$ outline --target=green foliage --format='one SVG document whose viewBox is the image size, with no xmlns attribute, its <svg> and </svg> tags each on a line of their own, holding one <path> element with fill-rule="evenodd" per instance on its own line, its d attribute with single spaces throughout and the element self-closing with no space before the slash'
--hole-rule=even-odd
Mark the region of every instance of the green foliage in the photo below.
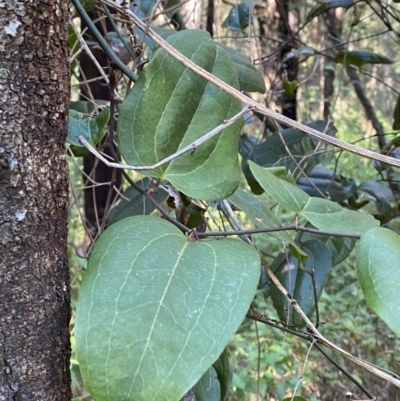
<svg viewBox="0 0 400 401">
<path fill-rule="evenodd" d="M 307 174 L 316 166 L 324 161 L 329 160 L 329 155 L 326 151 L 328 147 L 324 145 L 321 146 L 320 142 L 313 138 L 306 135 L 302 132 L 288 127 L 280 132 L 275 132 L 265 141 L 258 145 L 253 147 L 244 157 L 244 163 L 248 159 L 263 167 L 271 167 L 284 166 L 289 171 L 296 174 L 300 170 Z M 308 126 L 317 130 L 326 132 L 331 135 L 335 135 L 336 131 L 335 127 L 322 120 L 309 123 Z M 253 192 L 258 194 L 260 193 L 259 184 L 254 182 L 254 178 L 249 170 L 244 170 L 246 178 Z"/>
<path fill-rule="evenodd" d="M 111 210 L 108 217 L 108 224 L 112 224 L 127 217 L 138 215 L 149 215 L 155 208 L 154 204 L 148 198 L 133 187 L 128 187 L 123 194 L 126 199 L 122 199 L 118 205 Z M 157 190 L 155 194 L 153 194 L 153 200 L 160 203 L 167 198 L 167 193 L 161 190 Z M 145 178 L 135 183 L 144 190 L 148 189 L 150 185 L 150 178 Z"/>
<path fill-rule="evenodd" d="M 174 225 L 155 217 L 138 216 L 125 219 L 110 226 L 96 243 L 81 287 L 75 330 L 78 358 L 83 378 L 88 389 L 96 400 L 177 400 L 196 384 L 210 365 L 217 359 L 243 319 L 254 296 L 259 277 L 259 255 L 252 247 L 238 240 L 215 240 L 190 242 Z"/>
<path fill-rule="evenodd" d="M 281 224 L 280 220 L 264 205 L 253 196 L 241 190 L 237 190 L 230 198 L 231 202 L 238 208 L 243 211 L 246 215 L 256 226 L 256 227 L 263 228 L 279 227 Z M 272 232 L 269 234 L 291 245 L 293 253 L 303 261 L 307 256 L 287 232 Z"/>
<path fill-rule="evenodd" d="M 244 91 L 253 92 L 265 93 L 265 84 L 264 79 L 262 75 L 258 69 L 250 62 L 250 60 L 241 53 L 221 43 L 217 42 L 216 41 L 216 45 L 220 47 L 225 51 L 226 51 L 231 58 L 235 66 L 239 81 L 239 88 Z"/>
<path fill-rule="evenodd" d="M 299 266 L 298 259 L 284 253 L 279 255 L 275 260 L 271 266 L 280 282 L 288 292 L 297 302 L 307 316 L 311 317 L 324 287 L 327 281 L 331 265 L 332 256 L 328 248 L 323 242 L 316 240 L 307 240 L 302 245 L 303 251 L 307 253 L 308 258 L 304 263 L 304 267 Z M 282 321 L 302 328 L 306 324 L 301 317 L 291 306 L 283 293 L 271 281 L 271 297 L 279 317 Z M 315 283 L 315 288 L 310 272 L 313 271 Z M 314 295 L 314 287 L 316 294 L 316 299 Z M 308 269 L 308 271 L 303 270 Z"/>
<path fill-rule="evenodd" d="M 352 65 L 357 67 L 360 69 L 366 64 L 392 64 L 393 61 L 384 56 L 372 52 L 366 51 L 338 51 L 335 56 L 335 62 L 346 65 Z"/>
<path fill-rule="evenodd" d="M 331 9 L 340 8 L 347 8 L 351 7 L 354 3 L 354 1 L 352 0 L 334 0 L 332 1 L 328 1 L 318 2 L 312 9 L 309 13 L 307 17 L 307 19 L 311 19 Z"/>
<path fill-rule="evenodd" d="M 185 67 L 162 49 L 159 49 L 123 103 L 118 124 L 118 137 L 122 155 L 130 165 L 152 165 L 186 146 L 240 111 L 241 107 L 240 102 L 223 92 Z M 242 122 L 238 121 L 198 148 L 192 153 L 188 153 L 157 169 L 145 174 L 168 180 L 179 190 L 189 196 L 209 200 L 221 199 L 227 197 L 237 188 L 240 178 L 240 169 L 237 151 L 238 141 Z M 227 53 L 215 44 L 206 32 L 193 30 L 180 32 L 169 37 L 167 41 L 197 64 L 238 89 L 238 79 L 233 63 Z M 222 158 L 225 163 L 219 163 Z"/>
<path fill-rule="evenodd" d="M 81 379 L 95 400 L 180 400 L 189 391 L 194 392 L 197 401 L 268 399 L 286 400 L 298 383 L 296 363 L 303 364 L 306 347 L 301 340 L 282 336 L 276 329 L 261 330 L 248 320 L 242 322 L 248 310 L 260 309 L 265 318 L 279 327 L 289 325 L 304 327 L 303 321 L 262 267 L 260 276 L 260 253 L 265 267 L 270 266 L 284 287 L 308 316 L 312 317 L 318 302 L 321 319 L 327 323 L 319 329 L 347 350 L 352 339 L 357 345 L 365 342 L 371 355 L 375 350 L 373 326 L 376 316 L 362 303 L 363 317 L 345 318 L 353 298 L 365 296 L 368 305 L 396 334 L 400 335 L 396 279 L 400 246 L 398 234 L 378 226 L 395 218 L 398 207 L 396 197 L 385 183 L 376 181 L 372 165 L 356 165 L 346 152 L 339 159 L 332 148 L 297 130 L 286 128 L 275 131 L 265 118 L 262 125 L 254 121 L 258 111 L 256 106 L 246 116 L 246 134 L 241 134 L 243 123 L 241 119 L 201 145 L 157 168 L 144 171 L 145 178 L 136 182 L 147 194 L 125 185 L 122 197 L 105 217 L 109 226 L 95 243 L 81 286 L 72 344 L 74 356 L 71 369 L 75 386 L 81 386 Z M 116 91 L 124 100 L 116 109 L 118 150 L 127 165 L 151 166 L 174 154 L 241 111 L 242 103 L 193 72 L 135 26 L 136 44 L 143 42 L 149 62 L 138 69 L 139 78 L 125 96 L 126 82 L 118 84 Z M 299 76 L 289 82 L 285 71 L 291 61 L 301 68 L 327 55 L 331 48 L 321 53 L 317 42 L 294 47 L 280 58 L 273 74 L 261 75 L 266 57 L 261 53 L 254 64 L 243 53 L 213 39 L 205 31 L 188 29 L 178 32 L 157 26 L 156 32 L 182 54 L 232 87 L 248 92 L 259 102 L 271 77 L 281 74 L 279 90 L 291 98 L 300 93 L 298 108 L 310 127 L 334 135 L 345 135 L 349 142 L 360 138 L 355 134 L 337 131 L 345 119 L 352 120 L 353 131 L 360 131 L 359 111 L 348 107 L 345 115 L 335 119 L 335 126 L 321 120 L 316 107 L 306 112 L 307 96 L 321 98 L 313 81 L 314 70 L 306 78 Z M 71 105 L 68 142 L 82 148 L 77 138 L 81 135 L 94 146 L 105 136 L 110 116 L 108 106 L 97 115 L 91 102 L 78 101 Z M 265 15 L 252 19 L 249 3 L 243 2 L 232 7 L 222 26 L 241 35 L 252 22 L 252 28 L 264 22 Z M 366 51 L 338 51 L 335 56 L 335 63 L 357 66 L 361 71 L 366 64 L 392 64 L 390 58 Z M 243 236 L 252 246 L 238 239 L 220 239 L 200 239 L 204 232 L 240 229 L 241 225 L 246 229 L 255 228 L 275 231 Z M 306 19 L 312 19 L 332 9 L 353 7 L 354 1 L 324 1 L 313 6 Z M 74 292 L 81 285 L 81 269 L 86 269 L 86 259 L 73 255 L 72 247 L 70 262 L 74 269 Z M 150 15 L 156 2 L 148 0 L 131 5 L 131 11 L 142 17 Z M 308 375 L 312 384 L 318 381 L 319 361 L 311 351 L 309 364 L 314 368 Z M 357 272 L 362 290 L 359 294 L 352 269 L 356 237 L 361 238 L 356 251 Z M 396 156 L 399 141 L 395 136 L 380 152 Z M 162 3 L 167 17 L 174 16 L 177 0 Z M 295 401 L 318 399 L 307 390 L 296 392 Z M 399 127 L 398 100 L 393 115 L 393 130 Z M 333 383 L 340 380 L 329 371 L 323 378 Z M 350 90 L 344 83 L 334 81 L 335 90 Z M 386 358 L 376 352 L 375 359 L 385 367 Z M 77 204 L 72 223 L 81 212 L 82 204 Z M 326 63 L 321 70 L 334 71 L 335 65 Z M 338 324 L 346 329 L 346 338 L 337 332 Z M 362 1 L 354 10 L 354 27 L 357 23 L 355 14 L 363 7 Z M 163 215 L 180 228 L 149 213 Z M 274 102 L 275 98 L 269 88 L 265 98 Z M 253 193 L 240 189 L 246 187 L 242 172 Z M 388 328 L 382 327 L 388 338 L 394 337 Z M 388 165 L 380 164 L 379 173 L 387 171 Z M 149 196 L 159 205 L 157 213 Z M 280 343 L 289 344 L 289 350 L 283 350 Z M 293 232 L 282 231 L 289 223 Z M 70 45 L 76 43 L 76 36 L 71 35 Z M 77 399 L 88 400 L 84 392 Z M 100 232 L 105 221 L 97 223 Z M 257 370 L 249 365 L 259 362 Z M 304 226 L 313 230 L 302 232 Z M 315 287 L 310 274 L 314 273 Z"/>
<path fill-rule="evenodd" d="M 382 318 L 395 333 L 400 336 L 400 303 L 398 295 L 400 290 L 400 281 L 396 279 L 399 270 L 400 252 L 400 237 L 392 231 L 384 228 L 376 228 L 368 231 L 361 237 L 357 250 L 357 274 L 366 299 L 367 304 Z"/>
<path fill-rule="evenodd" d="M 349 210 L 344 208 L 330 200 L 311 197 L 296 186 L 278 178 L 266 169 L 262 168 L 249 161 L 251 171 L 267 194 L 271 197 L 287 210 L 292 211 L 305 218 L 314 226 L 321 230 L 330 231 L 328 230 L 344 233 L 362 234 L 369 229 L 379 226 L 379 222 L 370 215 Z"/>
<path fill-rule="evenodd" d="M 96 145 L 104 136 L 106 132 L 106 128 L 110 117 L 110 111 L 108 108 L 104 108 L 94 119 L 90 118 L 84 118 L 84 115 L 76 110 L 70 109 L 69 114 L 68 133 L 67 142 L 73 145 L 82 147 L 83 146 L 78 139 L 81 136 L 93 145 Z"/>
<path fill-rule="evenodd" d="M 250 20 L 250 7 L 248 2 L 242 2 L 238 4 L 233 6 L 232 7 L 228 16 L 222 24 L 222 27 L 228 28 L 233 31 L 244 31 L 248 27 Z"/>
<path fill-rule="evenodd" d="M 357 187 L 353 179 L 348 179 L 340 175 L 334 174 L 334 172 L 322 166 L 316 166 L 308 175 L 297 180 L 297 186 L 311 196 L 316 197 L 326 197 L 335 202 L 342 202 L 350 198 L 355 194 Z"/>
</svg>

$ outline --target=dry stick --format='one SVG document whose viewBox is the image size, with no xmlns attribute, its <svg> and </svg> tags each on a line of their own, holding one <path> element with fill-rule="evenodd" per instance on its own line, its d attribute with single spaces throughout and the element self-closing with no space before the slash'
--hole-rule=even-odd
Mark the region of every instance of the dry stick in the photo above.
<svg viewBox="0 0 400 401">
<path fill-rule="evenodd" d="M 180 150 L 169 156 L 165 158 L 159 162 L 153 165 L 147 166 L 136 166 L 128 165 L 121 163 L 110 162 L 101 154 L 87 141 L 81 136 L 78 138 L 82 145 L 84 145 L 89 151 L 100 159 L 105 164 L 110 167 L 122 169 L 135 170 L 153 170 L 165 164 L 190 151 L 191 152 L 195 151 L 197 147 L 213 137 L 234 123 L 250 110 L 250 108 L 246 107 L 230 119 L 225 121 L 217 127 L 203 136 L 193 142 Z"/>
<path fill-rule="evenodd" d="M 355 154 L 385 163 L 393 166 L 400 167 L 400 160 L 390 157 L 365 149 L 359 147 L 322 133 L 305 125 L 284 116 L 264 106 L 249 98 L 238 90 L 227 84 L 210 73 L 197 65 L 169 44 L 151 29 L 148 29 L 148 36 L 152 39 L 162 48 L 188 68 L 226 92 L 239 100 L 244 104 L 256 111 L 278 122 L 299 130 L 315 138 Z M 146 30 L 146 25 L 135 15 L 129 10 L 126 15 L 142 30 Z M 124 11 L 122 7 L 112 0 L 103 0 L 104 3 L 122 12 Z"/>
<path fill-rule="evenodd" d="M 70 24 L 72 27 L 82 47 L 95 65 L 97 69 L 102 76 L 106 83 L 108 84 L 109 82 L 108 78 L 104 71 L 95 57 L 82 37 L 80 32 L 77 29 L 74 24 L 72 20 L 70 20 Z"/>
</svg>

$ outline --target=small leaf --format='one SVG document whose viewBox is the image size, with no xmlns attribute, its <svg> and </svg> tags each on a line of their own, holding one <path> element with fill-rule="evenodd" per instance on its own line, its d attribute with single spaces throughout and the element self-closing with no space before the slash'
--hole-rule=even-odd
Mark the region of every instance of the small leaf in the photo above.
<svg viewBox="0 0 400 401">
<path fill-rule="evenodd" d="M 107 221 L 109 225 L 130 216 L 139 215 L 148 215 L 154 210 L 155 206 L 147 197 L 139 192 L 134 187 L 130 187 L 122 194 L 130 200 L 122 199 L 110 212 Z M 159 204 L 166 199 L 168 195 L 165 191 L 158 189 L 152 196 Z M 147 189 L 150 184 L 150 178 L 145 178 L 135 183 L 143 189 Z"/>
<path fill-rule="evenodd" d="M 379 227 L 367 231 L 361 238 L 357 247 L 356 256 L 357 275 L 368 306 L 400 337 L 400 280 L 398 279 L 400 268 L 400 236 L 388 229 Z"/>
<path fill-rule="evenodd" d="M 281 226 L 282 222 L 266 207 L 253 196 L 241 190 L 238 190 L 229 198 L 234 205 L 243 211 L 246 215 L 258 228 L 277 227 Z M 296 257 L 300 258 L 301 260 L 305 260 L 307 256 L 299 247 L 288 233 L 284 231 L 270 232 L 268 234 L 285 242 L 291 245 Z"/>
<path fill-rule="evenodd" d="M 331 253 L 332 259 L 332 267 L 338 264 L 347 258 L 355 246 L 356 244 L 356 238 L 351 238 L 345 237 L 333 236 L 311 233 L 304 232 L 301 237 L 301 244 L 309 240 L 318 240 L 322 242 L 327 246 Z"/>
<path fill-rule="evenodd" d="M 80 135 L 90 143 L 93 144 L 92 138 L 96 136 L 98 131 L 97 123 L 93 124 L 92 120 L 84 118 L 83 114 L 74 110 L 69 110 L 68 132 L 67 137 L 67 142 L 73 145 L 82 147 L 83 146 L 78 139 Z"/>
<path fill-rule="evenodd" d="M 117 130 L 121 153 L 128 164 L 136 165 L 152 165 L 171 155 L 207 133 L 240 111 L 242 107 L 241 102 L 222 91 L 183 65 L 163 49 L 159 48 L 151 62 L 145 67 L 138 80 L 122 104 Z M 224 199 L 235 191 L 240 181 L 240 169 L 238 155 L 238 142 L 243 120 L 241 119 L 195 149 L 195 152 L 187 153 L 162 166 L 155 170 L 144 172 L 145 175 L 166 179 L 180 191 L 190 197 L 208 200 Z M 232 61 L 227 53 L 220 47 L 215 45 L 208 33 L 200 30 L 185 30 L 168 37 L 167 41 L 191 60 L 234 87 L 238 88 L 238 78 Z"/>
<path fill-rule="evenodd" d="M 354 3 L 354 0 L 336 0 L 332 1 L 325 1 L 320 3 L 318 2 L 312 9 L 309 13 L 307 17 L 307 19 L 311 19 L 321 14 L 330 9 L 339 8 L 347 8 L 351 7 Z"/>
<path fill-rule="evenodd" d="M 340 175 L 335 174 L 333 170 L 330 170 L 322 166 L 317 166 L 305 177 L 301 177 L 297 182 L 297 186 L 311 196 L 316 197 L 326 197 L 335 202 L 342 202 L 355 194 L 356 190 L 356 185 L 354 180 L 346 178 Z"/>
<path fill-rule="evenodd" d="M 244 31 L 248 27 L 250 19 L 250 14 L 249 3 L 246 1 L 232 7 L 230 12 L 228 16 L 222 24 L 222 28 L 228 28 L 233 31 Z"/>
<path fill-rule="evenodd" d="M 220 385 L 217 374 L 213 366 L 207 370 L 200 380 L 195 386 L 195 397 L 196 401 L 221 401 L 221 392 Z"/>
<path fill-rule="evenodd" d="M 393 64 L 393 61 L 385 57 L 375 53 L 367 51 L 339 51 L 335 56 L 335 62 L 338 63 L 348 65 L 354 65 L 360 69 L 366 64 Z"/>
<path fill-rule="evenodd" d="M 95 145 L 99 142 L 100 142 L 106 133 L 106 129 L 109 121 L 110 115 L 110 110 L 109 108 L 105 108 L 95 117 L 95 121 L 97 125 L 98 129 L 98 130 L 94 137 L 92 137 L 92 141 Z"/>
<path fill-rule="evenodd" d="M 217 46 L 221 47 L 228 53 L 232 60 L 236 69 L 238 75 L 239 83 L 239 88 L 244 91 L 253 92 L 265 93 L 266 88 L 264 78 L 259 69 L 254 66 L 247 57 L 238 51 L 219 42 L 215 42 Z"/>
<path fill-rule="evenodd" d="M 223 351 L 244 318 L 256 291 L 260 273 L 260 257 L 256 250 L 242 241 L 230 239 L 190 241 L 179 229 L 165 220 L 151 216 L 133 216 L 120 221 L 108 227 L 95 244 L 80 290 L 76 320 L 75 332 L 77 355 L 85 386 L 96 401 L 163 401 L 178 400 L 201 379 L 205 372 Z"/>
<path fill-rule="evenodd" d="M 224 401 L 227 399 L 232 386 L 233 376 L 234 370 L 231 362 L 229 352 L 227 347 L 223 352 L 217 360 L 213 365 L 214 368 L 217 374 L 220 385 L 221 393 L 220 401 Z"/>
<path fill-rule="evenodd" d="M 310 270 L 314 270 L 314 275 L 316 286 L 317 301 L 314 299 L 314 290 L 311 275 L 298 267 L 298 259 L 291 255 L 281 254 L 276 258 L 277 262 L 272 264 L 271 269 L 273 269 L 277 277 L 288 293 L 292 295 L 307 316 L 311 317 L 315 309 L 316 302 L 317 302 L 327 281 L 331 265 L 331 255 L 329 250 L 323 242 L 316 240 L 310 240 L 303 243 L 302 247 L 303 251 L 307 253 L 308 258 L 304 263 L 304 267 Z M 271 283 L 271 297 L 280 319 L 289 324 L 293 324 L 299 327 L 303 327 L 305 323 L 297 312 L 291 306 L 285 297 L 272 281 Z"/>
<path fill-rule="evenodd" d="M 283 77 L 282 80 L 282 85 L 284 92 L 285 90 L 286 95 L 290 97 L 294 96 L 295 92 L 297 88 L 298 82 L 297 80 L 289 81 L 288 81 L 286 77 Z"/>
<path fill-rule="evenodd" d="M 258 138 L 253 135 L 245 134 L 247 133 L 242 133 L 239 142 L 239 152 L 242 157 L 242 161 L 241 165 L 242 171 L 251 190 L 255 194 L 261 194 L 264 192 L 260 185 L 251 172 L 248 162 L 251 153 L 258 142 Z"/>
<path fill-rule="evenodd" d="M 379 213 L 384 217 L 388 217 L 394 214 L 397 210 L 396 206 L 396 202 L 392 192 L 390 189 L 376 181 L 363 181 L 357 188 L 357 195 L 364 194 L 371 198 L 375 200 L 376 207 Z"/>
</svg>

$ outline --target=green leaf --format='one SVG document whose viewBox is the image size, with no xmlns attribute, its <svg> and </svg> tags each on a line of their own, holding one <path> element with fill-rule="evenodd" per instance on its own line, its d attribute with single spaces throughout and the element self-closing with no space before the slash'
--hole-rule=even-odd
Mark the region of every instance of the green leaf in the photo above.
<svg viewBox="0 0 400 401">
<path fill-rule="evenodd" d="M 360 235 L 372 228 L 380 226 L 380 222 L 371 215 L 346 209 L 335 203 L 325 199 L 315 198 L 310 198 L 309 200 L 300 214 L 308 220 L 313 225 L 319 229 L 325 231 L 333 231 L 341 233 L 350 233 Z"/>
<path fill-rule="evenodd" d="M 339 51 L 335 56 L 335 62 L 346 65 L 354 65 L 360 69 L 366 64 L 393 64 L 393 61 L 385 57 L 375 53 L 367 51 Z"/>
<path fill-rule="evenodd" d="M 217 374 L 220 385 L 221 392 L 220 393 L 220 400 L 224 401 L 227 399 L 232 386 L 233 376 L 234 370 L 231 362 L 229 352 L 227 347 L 223 352 L 217 360 L 213 365 L 214 368 Z"/>
<path fill-rule="evenodd" d="M 220 385 L 217 374 L 213 366 L 207 370 L 195 387 L 195 397 L 196 401 L 221 401 L 221 392 Z"/>
<path fill-rule="evenodd" d="M 258 182 L 253 175 L 248 164 L 248 162 L 250 155 L 257 143 L 258 139 L 254 135 L 250 135 L 243 133 L 240 138 L 239 145 L 239 152 L 242 157 L 241 167 L 243 173 L 250 188 L 253 193 L 258 195 L 264 192 Z"/>
<path fill-rule="evenodd" d="M 318 2 L 312 9 L 309 13 L 307 17 L 307 19 L 311 19 L 321 14 L 330 9 L 339 8 L 348 8 L 352 6 L 354 4 L 354 0 L 333 0 L 335 1 L 330 1 Z"/>
<path fill-rule="evenodd" d="M 248 27 L 250 19 L 250 10 L 248 2 L 243 2 L 233 6 L 230 11 L 228 16 L 222 24 L 222 28 L 228 28 L 233 31 L 244 31 Z"/>
<path fill-rule="evenodd" d="M 288 81 L 286 77 L 283 77 L 282 80 L 282 85 L 284 92 L 285 90 L 286 95 L 290 97 L 294 96 L 296 90 L 298 85 L 298 80 Z"/>
<path fill-rule="evenodd" d="M 109 108 L 105 108 L 95 117 L 95 121 L 97 125 L 98 129 L 98 131 L 92 139 L 93 143 L 96 144 L 101 141 L 101 140 L 105 135 L 107 131 L 106 131 L 108 124 L 110 116 L 110 110 Z"/>
<path fill-rule="evenodd" d="M 368 306 L 400 337 L 400 297 L 399 299 L 400 287 L 399 273 L 400 267 L 400 237 L 394 232 L 385 228 L 375 228 L 366 232 L 361 238 L 357 247 L 356 256 L 357 275 Z"/>
<path fill-rule="evenodd" d="M 277 227 L 281 226 L 282 222 L 265 206 L 252 195 L 241 190 L 238 190 L 229 198 L 235 206 L 243 211 L 246 215 L 258 228 Z M 299 247 L 288 233 L 284 231 L 270 232 L 268 234 L 285 242 L 291 245 L 296 257 L 300 258 L 301 260 L 305 260 L 308 256 Z"/>
<path fill-rule="evenodd" d="M 300 170 L 298 166 L 307 174 L 312 171 L 315 166 L 320 163 L 327 160 L 330 156 L 326 152 L 328 148 L 327 145 L 322 144 L 317 140 L 307 135 L 300 131 L 290 128 L 281 131 L 281 136 L 278 131 L 274 133 L 266 141 L 255 147 L 250 157 L 251 160 L 257 164 L 264 167 L 283 166 L 289 171 L 293 173 Z M 328 128 L 328 123 L 322 120 L 318 120 L 307 124 L 306 125 L 312 128 L 326 133 L 333 136 L 337 132 L 335 127 L 331 125 Z M 289 156 L 287 149 L 291 152 Z"/>
<path fill-rule="evenodd" d="M 375 200 L 376 207 L 378 211 L 382 216 L 387 217 L 393 215 L 397 210 L 396 206 L 396 202 L 393 195 L 392 191 L 390 189 L 376 181 L 363 181 L 357 188 L 357 195 L 364 194 L 371 198 Z"/>
<path fill-rule="evenodd" d="M 267 194 L 275 200 L 288 211 L 292 211 L 297 213 L 301 212 L 305 205 L 309 199 L 309 196 L 303 191 L 297 188 L 296 186 L 278 178 L 272 174 L 266 169 L 259 166 L 251 161 L 249 161 L 250 169 L 256 179 Z"/>
<path fill-rule="evenodd" d="M 139 79 L 124 101 L 121 108 L 118 126 L 118 138 L 121 152 L 127 163 L 134 165 L 152 165 L 188 145 L 240 111 L 242 107 L 240 102 L 216 87 L 184 66 L 160 47 L 151 61 L 140 75 Z M 209 200 L 223 199 L 232 194 L 240 182 L 240 169 L 238 157 L 238 146 L 239 136 L 243 121 L 241 119 L 191 152 L 181 156 L 171 162 L 145 174 L 166 179 L 180 191 L 191 197 Z M 168 37 L 167 41 L 192 61 L 234 87 L 238 89 L 238 80 L 233 63 L 227 53 L 215 44 L 207 32 L 196 30 L 185 30 Z"/>
<path fill-rule="evenodd" d="M 311 233 L 304 232 L 301 237 L 301 243 L 311 240 L 318 240 L 322 242 L 327 246 L 331 253 L 332 259 L 332 267 L 338 264 L 348 257 L 354 247 L 356 243 L 356 238 L 351 238 L 345 237 L 333 236 Z"/>
<path fill-rule="evenodd" d="M 266 88 L 264 78 L 259 69 L 254 66 L 247 57 L 238 51 L 221 43 L 217 42 L 216 41 L 216 45 L 221 47 L 228 53 L 232 60 L 236 69 L 239 81 L 239 88 L 244 91 L 253 92 L 265 93 Z"/>
<path fill-rule="evenodd" d="M 139 192 L 133 187 L 129 187 L 122 195 L 130 200 L 122 199 L 110 212 L 107 221 L 109 225 L 130 216 L 139 215 L 148 215 L 154 210 L 155 206 L 147 197 Z M 166 199 L 168 195 L 165 191 L 158 189 L 152 196 L 159 204 Z M 150 178 L 145 178 L 135 183 L 140 187 L 144 189 L 148 188 L 150 184 Z"/>
<path fill-rule="evenodd" d="M 104 136 L 106 132 L 106 129 L 110 115 L 109 109 L 105 108 L 94 119 L 88 118 L 84 118 L 84 114 L 73 109 L 69 109 L 68 133 L 66 141 L 72 145 L 82 147 L 83 145 L 78 141 L 79 136 L 84 137 L 87 141 L 93 145 L 96 145 Z M 85 110 L 85 102 L 75 102 L 74 106 Z"/>
<path fill-rule="evenodd" d="M 292 397 L 287 397 L 281 401 L 309 401 L 301 396 L 295 396 L 292 400 Z"/>
<path fill-rule="evenodd" d="M 340 175 L 335 174 L 334 171 L 328 169 L 322 166 L 317 166 L 305 177 L 301 177 L 297 182 L 297 186 L 311 196 L 316 197 L 329 197 L 329 199 L 335 202 L 342 202 L 353 196 L 356 191 L 356 185 L 353 179 L 348 179 Z"/>
<path fill-rule="evenodd" d="M 379 221 L 370 215 L 345 209 L 336 203 L 329 200 L 319 198 L 311 197 L 296 186 L 278 178 L 267 169 L 261 167 L 249 161 L 251 171 L 265 192 L 287 210 L 294 212 L 303 217 L 320 230 L 356 234 L 360 235 L 369 229 L 379 226 Z"/>
<path fill-rule="evenodd" d="M 90 11 L 92 9 L 96 6 L 97 0 L 81 0 L 81 3 L 83 7 L 84 7 L 86 11 Z"/>
<path fill-rule="evenodd" d="M 120 221 L 110 226 L 101 236 L 94 246 L 79 294 L 75 331 L 77 353 L 82 376 L 86 387 L 96 401 L 165 401 L 178 400 L 201 379 L 204 373 L 219 356 L 245 316 L 255 293 L 259 279 L 260 257 L 256 250 L 242 241 L 229 239 L 188 242 L 187 238 L 177 227 L 162 219 L 151 216 L 133 216 Z"/>
<path fill-rule="evenodd" d="M 315 302 L 313 284 L 311 275 L 298 266 L 298 259 L 289 254 L 280 254 L 277 258 L 277 262 L 270 267 L 274 270 L 277 277 L 288 293 L 292 295 L 307 316 L 311 317 L 315 309 Z M 316 240 L 310 240 L 303 243 L 302 248 L 307 254 L 308 258 L 304 263 L 304 267 L 310 270 L 314 270 L 314 275 L 316 286 L 317 300 L 318 300 L 327 281 L 331 265 L 331 255 L 329 250 L 323 242 Z M 280 319 L 285 322 L 302 328 L 305 324 L 301 317 L 292 307 L 280 290 L 271 281 L 271 297 Z"/>
<path fill-rule="evenodd" d="M 80 135 L 90 143 L 93 144 L 92 138 L 97 136 L 98 128 L 96 123 L 89 119 L 85 118 L 82 113 L 70 109 L 69 112 L 68 131 L 67 138 L 67 142 L 73 145 L 82 147 L 83 146 L 78 139 Z"/>
</svg>

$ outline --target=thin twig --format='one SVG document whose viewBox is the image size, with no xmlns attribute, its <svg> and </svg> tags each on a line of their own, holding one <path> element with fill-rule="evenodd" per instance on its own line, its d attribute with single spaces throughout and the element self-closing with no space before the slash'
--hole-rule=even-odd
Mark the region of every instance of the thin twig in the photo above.
<svg viewBox="0 0 400 401">
<path fill-rule="evenodd" d="M 280 291 L 291 304 L 292 306 L 302 318 L 309 330 L 311 335 L 320 342 L 326 346 L 332 349 L 339 354 L 358 365 L 379 377 L 393 384 L 398 387 L 400 387 L 400 376 L 388 370 L 379 367 L 373 364 L 363 360 L 353 355 L 342 349 L 327 339 L 320 333 L 307 316 L 296 301 L 291 296 L 283 286 L 273 272 L 268 266 L 264 266 L 268 275 Z"/>
<path fill-rule="evenodd" d="M 82 37 L 80 33 L 75 26 L 75 25 L 72 20 L 70 20 L 70 24 L 72 27 L 81 45 L 81 46 L 92 61 L 103 78 L 108 85 L 109 81 L 108 78 L 103 69 L 100 65 L 98 61 L 91 51 L 84 39 Z"/>
<path fill-rule="evenodd" d="M 198 233 L 199 238 L 200 237 L 227 236 L 238 235 L 258 234 L 265 233 L 284 231 L 296 231 L 312 233 L 323 235 L 338 237 L 343 237 L 354 238 L 358 239 L 362 236 L 359 234 L 340 232 L 326 231 L 297 225 L 295 224 L 284 225 L 284 226 L 269 227 L 250 229 L 246 229 L 234 231 L 222 231 L 202 233 Z"/>
<path fill-rule="evenodd" d="M 182 54 L 151 29 L 148 29 L 148 36 L 172 56 L 188 68 L 226 92 L 239 100 L 244 104 L 280 123 L 301 131 L 320 140 L 355 154 L 395 166 L 400 167 L 400 160 L 365 149 L 353 145 L 318 131 L 298 122 L 284 116 L 268 108 L 249 98 L 238 90 L 227 84 L 209 72 L 200 67 Z M 146 30 L 146 25 L 135 15 L 129 10 L 126 15 L 142 30 Z M 103 2 L 120 11 L 123 11 L 122 7 L 112 0 L 103 0 Z"/>
<path fill-rule="evenodd" d="M 110 162 L 101 154 L 87 141 L 81 136 L 78 138 L 82 145 L 86 147 L 89 151 L 100 159 L 104 163 L 108 166 L 121 169 L 134 170 L 153 170 L 167 163 L 188 152 L 192 152 L 199 146 L 219 133 L 234 123 L 250 110 L 250 108 L 246 107 L 230 119 L 225 121 L 214 129 L 185 147 L 171 155 L 165 158 L 159 162 L 153 165 L 147 166 L 137 166 L 127 165 L 122 163 Z"/>
</svg>

